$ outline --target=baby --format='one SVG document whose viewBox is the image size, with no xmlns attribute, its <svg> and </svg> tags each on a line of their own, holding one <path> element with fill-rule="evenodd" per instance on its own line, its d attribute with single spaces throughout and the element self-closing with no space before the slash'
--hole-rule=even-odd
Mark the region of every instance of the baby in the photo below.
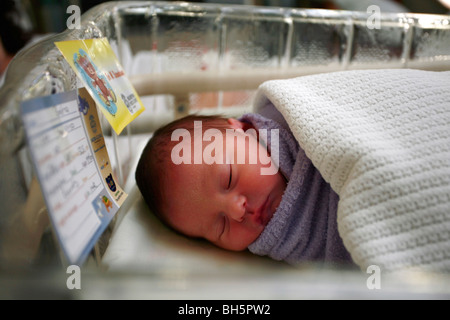
<svg viewBox="0 0 450 320">
<path fill-rule="evenodd" d="M 337 196 L 323 180 L 299 147 L 286 124 L 257 114 L 247 114 L 238 120 L 214 116 L 191 115 L 173 122 L 157 130 L 143 151 L 136 170 L 137 185 L 150 208 L 163 222 L 180 233 L 191 237 L 204 238 L 219 247 L 234 251 L 249 250 L 256 254 L 265 255 L 294 264 L 307 260 L 344 261 L 351 260 L 337 233 L 336 220 Z M 297 180 L 291 184 L 290 179 Z"/>
<path fill-rule="evenodd" d="M 246 151 L 244 161 L 236 159 L 243 153 L 237 151 L 242 142 L 248 149 L 258 137 L 250 135 L 248 129 L 252 128 L 251 124 L 234 119 L 229 119 L 213 116 L 188 116 L 157 130 L 143 152 L 136 171 L 137 184 L 150 207 L 163 221 L 176 230 L 185 235 L 204 238 L 216 245 L 225 249 L 237 251 L 244 250 L 259 236 L 277 208 L 286 187 L 286 180 L 279 170 L 272 174 L 261 174 L 261 169 L 269 167 L 261 162 L 262 157 L 258 157 L 251 163 L 251 154 Z M 195 134 L 195 122 L 201 125 L 202 135 L 210 129 L 218 129 L 221 135 L 216 135 L 213 142 L 205 142 L 206 136 L 200 138 L 202 143 L 201 150 L 194 150 L 195 139 L 187 139 Z M 186 161 L 179 163 L 177 150 L 182 142 L 172 140 L 180 128 L 184 128 L 191 135 L 185 135 L 183 141 L 187 142 L 183 156 Z M 204 153 L 214 141 L 219 148 L 214 149 L 214 161 L 207 159 L 210 153 Z M 203 159 L 194 163 L 199 154 Z M 190 148 L 194 152 L 187 152 Z M 218 142 L 222 136 L 222 142 Z"/>
</svg>

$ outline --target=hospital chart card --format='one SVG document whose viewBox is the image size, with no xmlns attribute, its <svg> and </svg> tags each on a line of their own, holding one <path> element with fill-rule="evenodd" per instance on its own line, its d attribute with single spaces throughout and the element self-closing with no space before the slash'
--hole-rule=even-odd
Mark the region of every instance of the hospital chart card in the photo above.
<svg viewBox="0 0 450 320">
<path fill-rule="evenodd" d="M 24 101 L 21 105 L 21 112 L 30 152 L 46 203 L 52 225 L 69 263 L 79 265 L 83 264 L 96 242 L 108 225 L 127 196 L 117 183 L 113 173 L 97 113 L 96 105 L 90 95 L 85 89 L 81 89 Z"/>
<path fill-rule="evenodd" d="M 145 110 L 139 97 L 124 71 L 106 38 L 94 39 L 76 40 L 57 42 L 54 43 L 61 52 L 78 77 L 94 99 L 102 112 L 116 133 L 120 134 L 124 128 L 140 114 Z"/>
</svg>

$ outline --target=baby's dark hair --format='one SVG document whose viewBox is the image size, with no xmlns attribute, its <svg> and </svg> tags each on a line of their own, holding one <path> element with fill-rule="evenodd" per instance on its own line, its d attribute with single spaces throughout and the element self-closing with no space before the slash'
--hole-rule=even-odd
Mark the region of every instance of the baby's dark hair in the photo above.
<svg viewBox="0 0 450 320">
<path fill-rule="evenodd" d="M 219 115 L 198 115 L 194 114 L 183 117 L 167 124 L 155 131 L 145 147 L 141 155 L 136 169 L 135 176 L 136 182 L 139 189 L 151 211 L 168 225 L 166 214 L 163 210 L 165 201 L 163 191 L 164 177 L 170 169 L 169 163 L 171 160 L 171 151 L 174 145 L 179 142 L 171 140 L 172 134 L 174 130 L 182 128 L 188 130 L 193 136 L 194 130 L 194 121 L 201 121 L 203 132 L 208 129 L 215 128 L 221 130 L 225 130 L 231 128 L 226 118 Z"/>
</svg>

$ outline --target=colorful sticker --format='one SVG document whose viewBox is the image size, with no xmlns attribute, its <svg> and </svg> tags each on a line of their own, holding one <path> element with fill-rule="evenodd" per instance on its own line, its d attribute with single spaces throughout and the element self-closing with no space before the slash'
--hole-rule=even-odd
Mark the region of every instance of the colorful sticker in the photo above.
<svg viewBox="0 0 450 320">
<path fill-rule="evenodd" d="M 106 38 L 77 40 L 59 42 L 55 42 L 56 45 L 95 101 L 110 124 L 117 134 L 120 134 L 124 128 L 140 114 L 144 109 L 143 105 L 139 97 L 124 71 Z"/>
</svg>

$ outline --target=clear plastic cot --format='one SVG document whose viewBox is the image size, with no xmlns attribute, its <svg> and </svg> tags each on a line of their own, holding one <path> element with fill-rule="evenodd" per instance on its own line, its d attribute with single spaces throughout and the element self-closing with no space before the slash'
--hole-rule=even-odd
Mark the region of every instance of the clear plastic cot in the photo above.
<svg viewBox="0 0 450 320">
<path fill-rule="evenodd" d="M 99 298 L 242 298 L 246 299 L 323 298 L 382 298 L 450 297 L 449 278 L 433 275 L 395 277 L 381 291 L 371 290 L 365 270 L 328 269 L 309 264 L 296 268 L 247 253 L 226 252 L 201 241 L 187 239 L 171 232 L 149 213 L 135 185 L 134 170 L 143 146 L 156 128 L 174 119 L 190 113 L 219 113 L 235 117 L 250 111 L 255 91 L 263 81 L 334 71 L 374 68 L 414 68 L 430 70 L 450 70 L 450 16 L 411 14 L 381 14 L 375 17 L 370 13 L 328 10 L 163 2 L 127 2 L 106 2 L 83 15 L 80 28 L 47 37 L 17 55 L 10 66 L 0 93 L 0 195 L 2 204 L 0 226 L 3 264 L 5 271 L 0 279 L 4 297 L 28 296 L 27 285 L 35 289 L 52 297 Z M 96 38 L 107 37 L 147 110 L 119 135 L 115 134 L 105 119 L 101 119 L 110 158 L 119 182 L 129 195 L 113 221 L 97 243 L 84 268 L 82 291 L 67 291 L 65 263 L 49 222 L 39 186 L 33 179 L 33 165 L 30 161 L 19 106 L 23 100 L 74 90 L 79 84 L 74 73 L 55 46 L 54 41 Z M 16 278 L 8 275 L 18 266 L 27 270 Z M 28 273 L 36 267 L 40 272 Z"/>
</svg>

